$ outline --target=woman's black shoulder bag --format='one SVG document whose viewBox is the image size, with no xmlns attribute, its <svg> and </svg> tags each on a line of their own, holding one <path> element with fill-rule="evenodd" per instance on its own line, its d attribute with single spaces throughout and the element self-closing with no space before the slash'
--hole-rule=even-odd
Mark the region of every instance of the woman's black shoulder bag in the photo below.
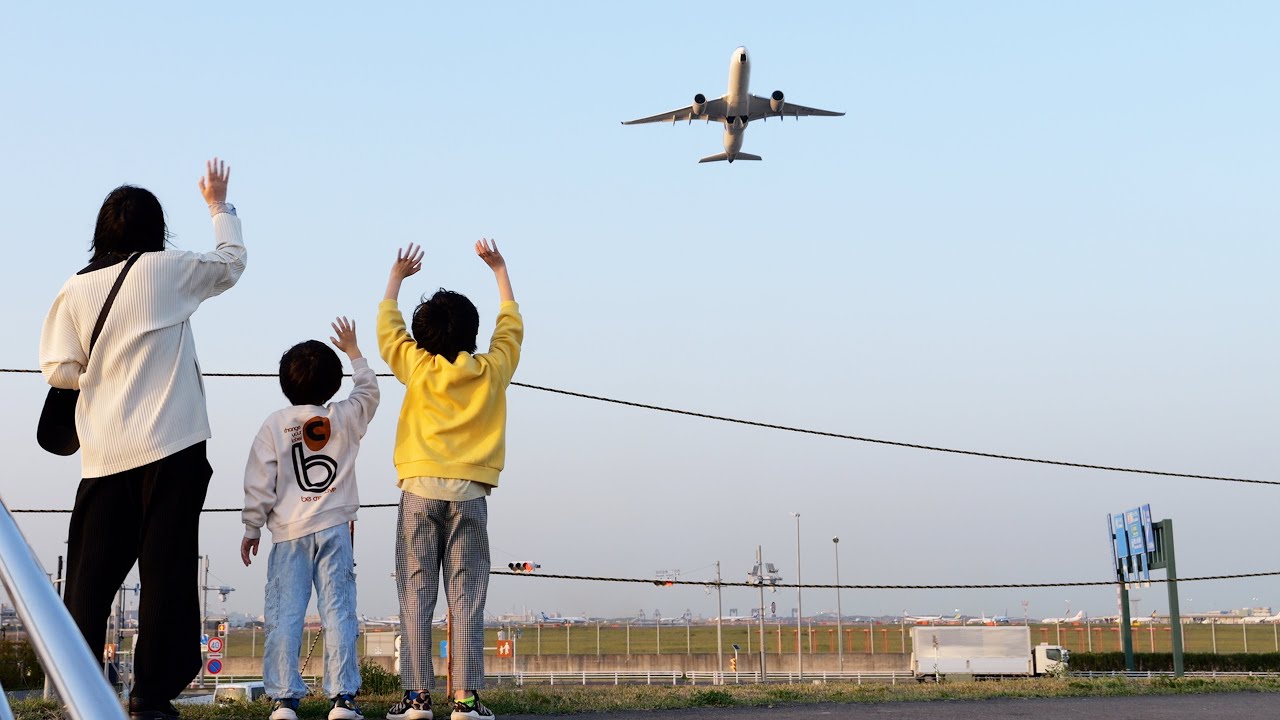
<svg viewBox="0 0 1280 720">
<path fill-rule="evenodd" d="M 67 456 L 74 454 L 79 450 L 80 444 L 75 424 L 75 413 L 80 391 L 51 387 L 43 406 L 37 429 L 37 441 L 42 448 L 53 454 Z M 103 328 L 106 319 L 125 277 L 142 253 L 134 253 L 126 262 L 115 282 L 97 319 L 91 338 L 88 355 L 92 354 L 93 348 Z"/>
</svg>

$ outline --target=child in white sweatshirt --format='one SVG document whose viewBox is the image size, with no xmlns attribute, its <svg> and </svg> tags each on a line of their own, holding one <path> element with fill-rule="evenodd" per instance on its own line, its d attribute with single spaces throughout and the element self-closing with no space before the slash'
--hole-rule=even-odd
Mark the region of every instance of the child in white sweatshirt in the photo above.
<svg viewBox="0 0 1280 720">
<path fill-rule="evenodd" d="M 308 691 L 298 667 L 304 616 L 314 582 L 325 635 L 325 691 L 332 700 L 329 720 L 361 720 L 363 716 L 353 699 L 361 684 L 355 649 L 357 623 L 352 534 L 359 504 L 355 465 L 360 442 L 380 400 L 377 378 L 358 348 L 354 324 L 343 317 L 331 324 L 337 336 L 330 340 L 352 360 L 354 388 L 347 399 L 327 404 L 342 383 L 342 363 L 330 347 L 314 339 L 294 346 L 280 358 L 280 386 L 292 405 L 269 416 L 257 434 L 245 468 L 242 555 L 246 567 L 258 550 L 262 525 L 271 529 L 273 545 L 268 562 L 265 610 L 264 685 L 274 703 L 270 720 L 297 720 L 298 702 Z"/>
</svg>

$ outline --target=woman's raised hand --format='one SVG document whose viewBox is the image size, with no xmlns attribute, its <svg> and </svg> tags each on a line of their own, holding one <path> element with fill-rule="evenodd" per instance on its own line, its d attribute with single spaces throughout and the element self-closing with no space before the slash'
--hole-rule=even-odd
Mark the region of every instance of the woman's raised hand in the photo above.
<svg viewBox="0 0 1280 720">
<path fill-rule="evenodd" d="M 228 184 L 230 173 L 230 167 L 216 157 L 206 163 L 206 173 L 197 181 L 200 191 L 207 204 L 226 202 Z"/>
</svg>

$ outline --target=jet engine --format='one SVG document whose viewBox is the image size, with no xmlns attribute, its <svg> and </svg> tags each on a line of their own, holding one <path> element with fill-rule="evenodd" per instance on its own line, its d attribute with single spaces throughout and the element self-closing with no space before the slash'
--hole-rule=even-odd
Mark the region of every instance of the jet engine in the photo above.
<svg viewBox="0 0 1280 720">
<path fill-rule="evenodd" d="M 706 103 L 706 98 L 703 94 L 699 93 L 694 96 L 694 97 L 691 109 L 692 116 L 696 117 L 702 115 L 705 109 Z"/>
<path fill-rule="evenodd" d="M 770 104 L 771 112 L 775 114 L 780 114 L 784 107 L 784 93 L 778 89 L 772 92 L 770 99 Z"/>
</svg>

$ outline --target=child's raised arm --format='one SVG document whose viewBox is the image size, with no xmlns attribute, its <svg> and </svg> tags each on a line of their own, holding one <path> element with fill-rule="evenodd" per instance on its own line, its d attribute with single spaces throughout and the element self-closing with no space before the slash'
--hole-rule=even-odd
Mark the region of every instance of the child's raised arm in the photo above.
<svg viewBox="0 0 1280 720">
<path fill-rule="evenodd" d="M 385 300 L 397 300 L 403 279 L 417 273 L 421 268 L 421 262 L 424 254 L 420 246 L 410 243 L 407 248 L 397 251 L 397 260 L 393 264 L 384 297 Z"/>
<path fill-rule="evenodd" d="M 496 242 L 483 238 L 475 243 L 475 248 L 478 256 L 494 271 L 500 294 L 500 300 L 504 302 L 515 301 L 509 278 L 506 263 L 497 246 Z"/>
</svg>

